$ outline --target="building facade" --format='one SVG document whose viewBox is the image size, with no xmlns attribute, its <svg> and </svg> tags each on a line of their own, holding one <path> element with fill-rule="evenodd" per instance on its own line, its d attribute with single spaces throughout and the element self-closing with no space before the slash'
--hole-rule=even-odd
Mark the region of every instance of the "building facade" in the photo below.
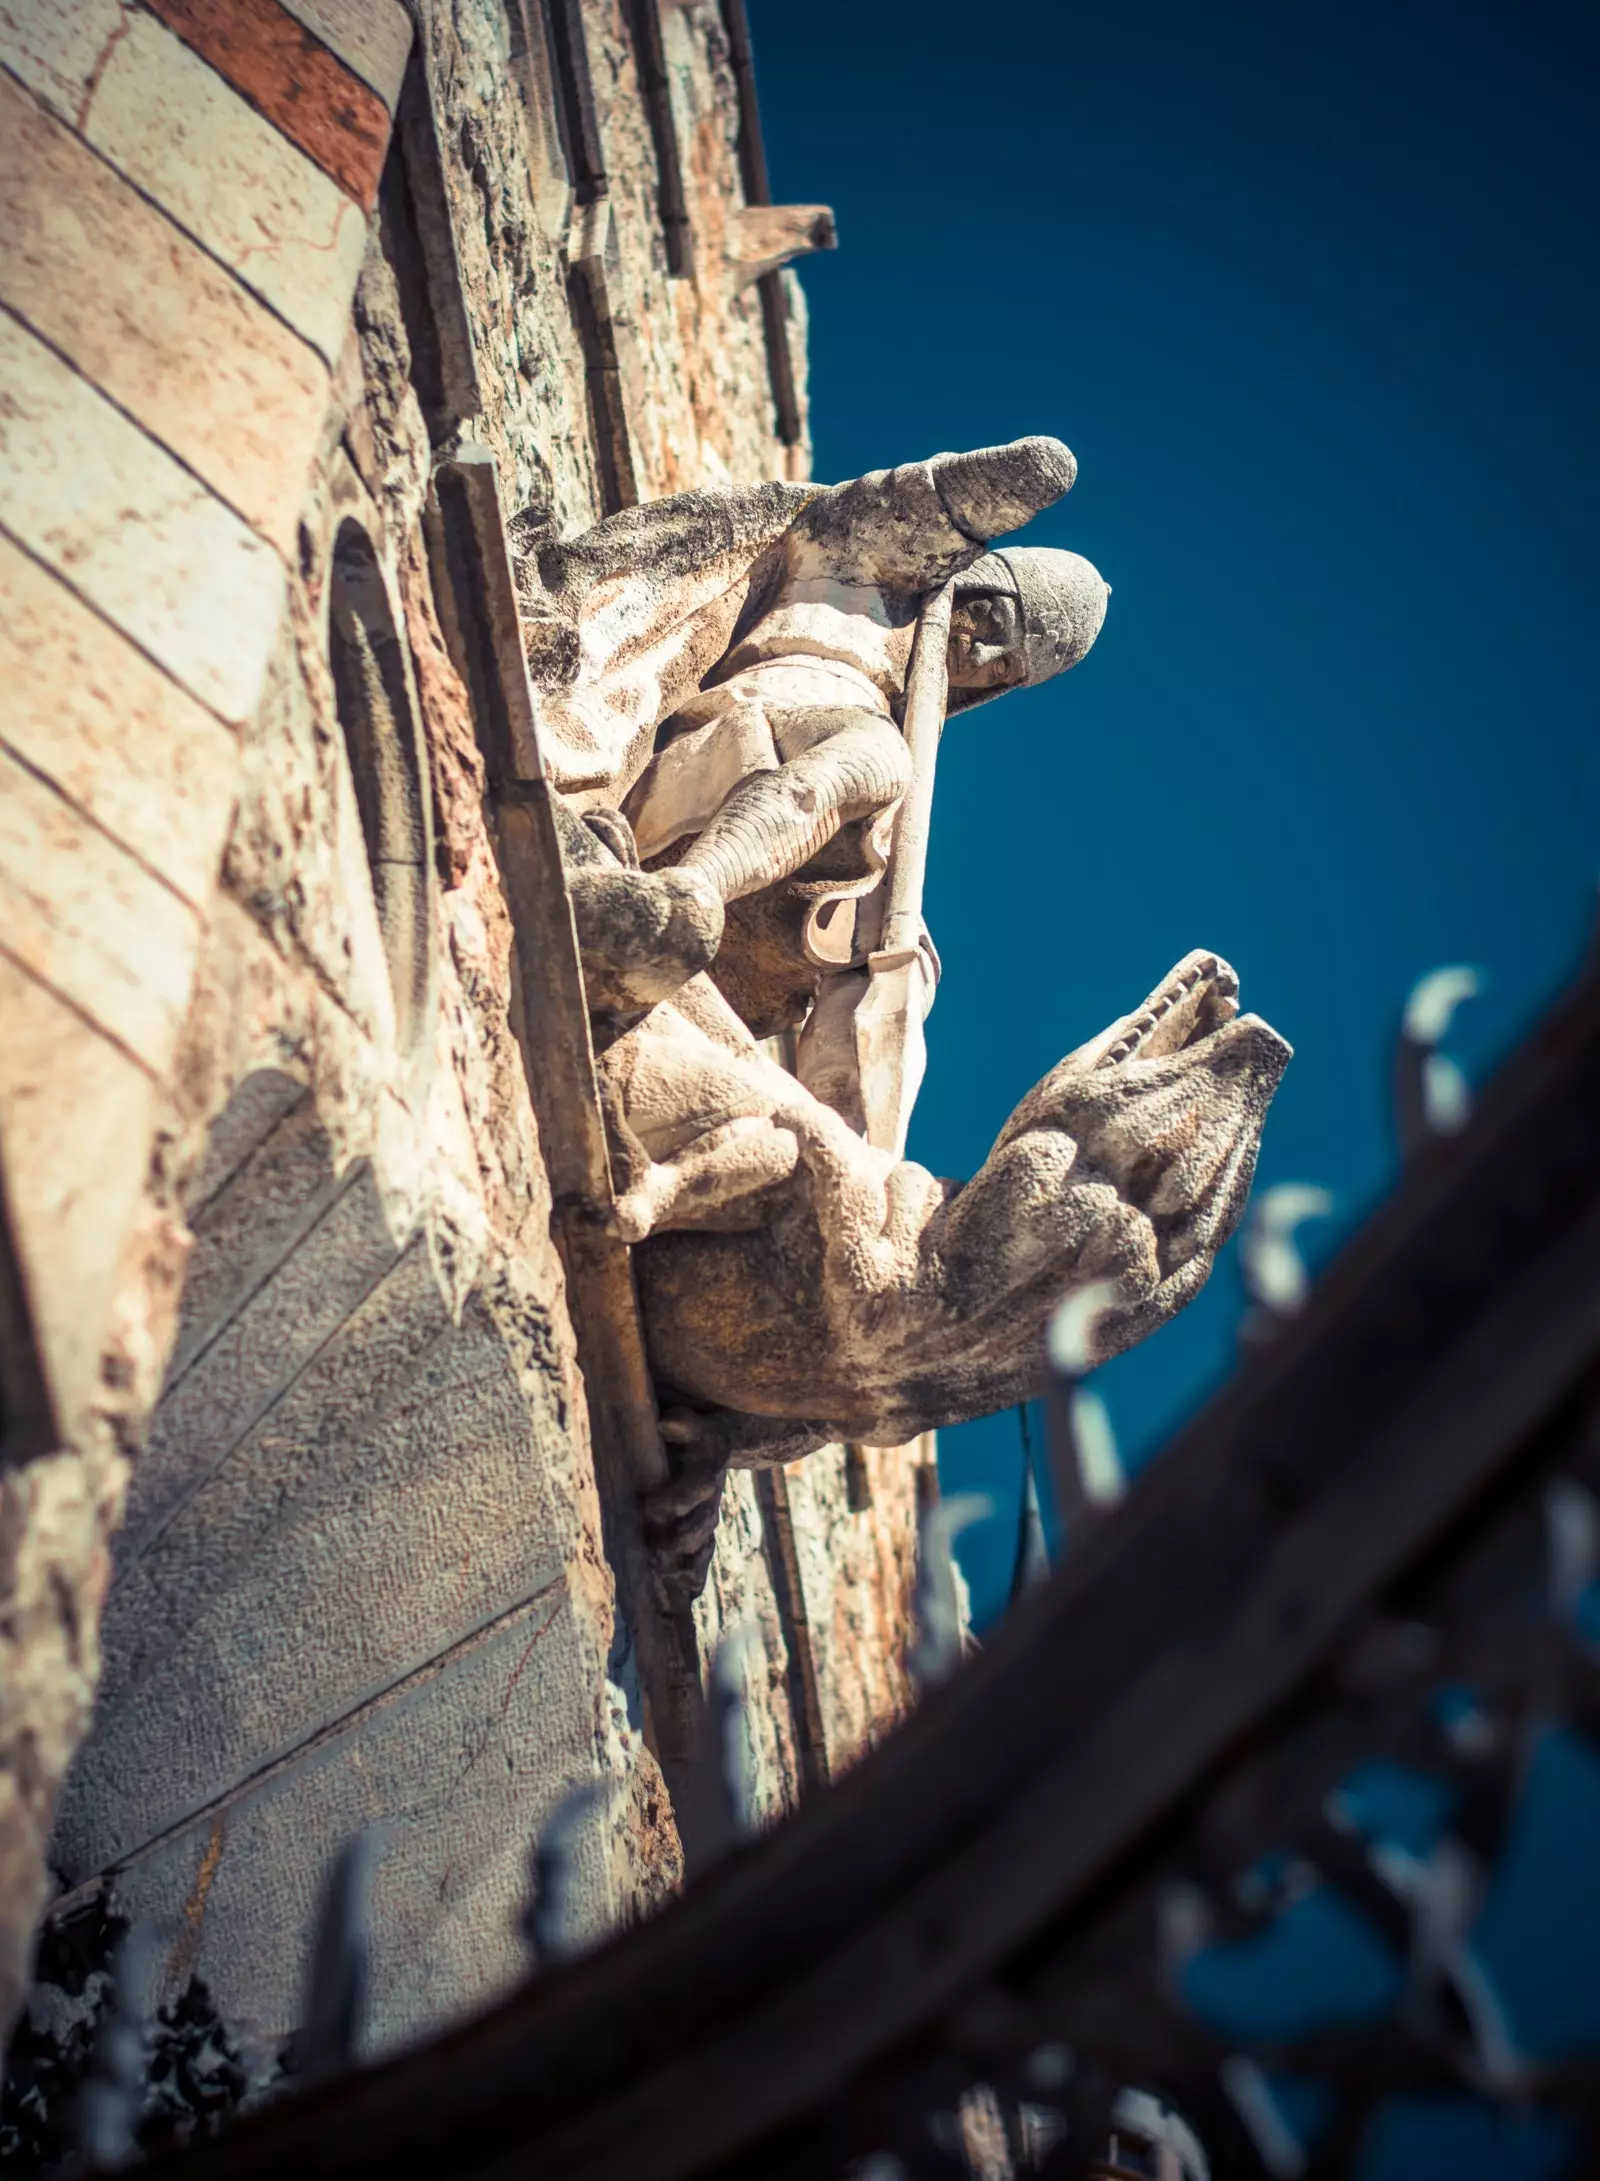
<svg viewBox="0 0 1600 2181">
<path fill-rule="evenodd" d="M 650 1418 L 623 1251 L 603 1242 L 606 1181 L 553 853 L 507 888 L 513 821 L 497 811 L 487 712 L 527 689 L 494 630 L 495 537 L 571 536 L 607 513 L 681 490 L 807 475 L 804 300 L 786 261 L 832 239 L 824 208 L 770 205 L 741 0 L 461 0 L 408 13 L 393 0 L 0 0 L 0 569 L 6 710 L 0 730 L 0 1138 L 4 1443 L 0 1488 L 0 2012 L 22 2004 L 40 1918 L 151 1919 L 166 1933 L 153 2004 L 194 1989 L 271 2055 L 299 2022 L 317 1899 L 342 1844 L 379 1825 L 371 2041 L 393 2045 L 481 2003 L 522 1971 L 529 1850 L 559 1805 L 590 1782 L 572 1853 L 577 1923 L 593 1936 L 645 1913 L 683 1877 L 671 1729 L 651 1700 L 650 1603 L 629 1527 Z M 930 1446 L 843 1448 L 730 1484 L 712 1574 L 677 1663 L 695 1679 L 732 1629 L 753 1805 L 770 1818 L 873 1743 L 903 1710 L 917 1505 L 936 1488 Z"/>
</svg>

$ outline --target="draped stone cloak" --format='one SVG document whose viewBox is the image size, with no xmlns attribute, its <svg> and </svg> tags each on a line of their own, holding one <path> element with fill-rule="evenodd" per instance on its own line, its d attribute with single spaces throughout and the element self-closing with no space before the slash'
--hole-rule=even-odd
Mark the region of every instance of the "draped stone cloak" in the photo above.
<svg viewBox="0 0 1600 2181">
<path fill-rule="evenodd" d="M 524 640 L 540 712 L 541 741 L 554 784 L 580 808 L 627 803 L 647 855 L 704 823 L 743 776 L 773 767 L 806 743 L 795 714 L 837 715 L 842 709 L 897 716 L 918 606 L 925 591 L 977 561 L 988 542 L 960 525 L 944 504 L 936 457 L 828 487 L 774 482 L 717 492 L 690 492 L 617 513 L 569 542 L 544 541 L 513 528 Z"/>
</svg>

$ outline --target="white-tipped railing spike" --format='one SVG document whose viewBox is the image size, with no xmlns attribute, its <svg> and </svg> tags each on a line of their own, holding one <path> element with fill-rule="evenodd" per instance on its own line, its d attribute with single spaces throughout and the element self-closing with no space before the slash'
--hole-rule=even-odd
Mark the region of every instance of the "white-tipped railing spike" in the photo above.
<svg viewBox="0 0 1600 2181">
<path fill-rule="evenodd" d="M 1377 1877 L 1410 1911 L 1409 1972 L 1418 1996 L 1425 1999 L 1442 1978 L 1454 1979 L 1461 1963 L 1463 1948 L 1482 1901 L 1485 1876 L 1476 1858 L 1460 1842 L 1447 1838 L 1436 1843 L 1427 1856 L 1421 1858 L 1392 1842 L 1376 1841 L 1367 1850 L 1368 1863 Z"/>
<path fill-rule="evenodd" d="M 1456 1010 L 1466 1001 L 1477 996 L 1483 988 L 1479 970 L 1468 965 L 1448 965 L 1427 973 L 1415 984 L 1407 1000 L 1402 1021 L 1402 1033 L 1415 1044 L 1430 1047 L 1437 1046 L 1448 1032 Z"/>
<path fill-rule="evenodd" d="M 621 1788 L 616 1778 L 602 1777 L 577 1784 L 559 1799 L 542 1826 L 531 1856 L 531 1896 L 521 1922 L 537 1969 L 549 1968 L 584 1951 L 589 1938 L 581 1911 L 577 1875 L 582 1833 L 589 1820 L 609 1809 Z"/>
<path fill-rule="evenodd" d="M 1463 1072 L 1451 1057 L 1438 1050 L 1459 1007 L 1484 989 L 1481 974 L 1468 965 L 1448 965 L 1426 974 L 1413 988 L 1404 1007 L 1394 1066 L 1395 1125 L 1402 1153 L 1408 1155 L 1430 1136 L 1453 1133 L 1465 1125 L 1471 1109 L 1471 1089 Z"/>
<path fill-rule="evenodd" d="M 1099 1395 L 1087 1387 L 1073 1387 L 1070 1397 L 1070 1427 L 1076 1454 L 1083 1501 L 1090 1510 L 1104 1511 L 1116 1505 L 1126 1494 L 1128 1479 L 1120 1457 L 1110 1416 Z"/>
<path fill-rule="evenodd" d="M 916 1639 L 909 1661 L 914 1679 L 923 1690 L 946 1678 L 960 1662 L 964 1646 L 964 1633 L 952 1557 L 953 1541 L 963 1530 L 993 1513 L 993 1501 L 984 1494 L 956 1494 L 927 1509 L 919 1521 L 918 1556 L 915 1589 Z"/>
<path fill-rule="evenodd" d="M 1299 2181 L 1308 2164 L 1306 2149 L 1286 2119 L 1265 2073 L 1254 2059 L 1238 2053 L 1223 2061 L 1218 2069 L 1219 2080 L 1271 2181 Z"/>
<path fill-rule="evenodd" d="M 313 1941 L 304 2021 L 299 2042 L 297 2073 L 308 2080 L 336 2072 L 355 2060 L 365 2019 L 370 1975 L 370 1908 L 372 1881 L 387 1829 L 375 1825 L 354 1836 L 339 1853 L 324 1888 Z"/>
<path fill-rule="evenodd" d="M 1568 1615 L 1600 1573 L 1600 1503 L 1586 1487 L 1571 1478 L 1555 1478 L 1545 1490 L 1544 1506 L 1550 1604 L 1557 1614 Z"/>
<path fill-rule="evenodd" d="M 95 2039 L 90 2067 L 78 2100 L 77 2133 L 81 2166 L 93 2170 L 112 2170 L 128 2164 L 138 2156 L 136 2134 L 145 2099 L 147 2066 L 146 2013 L 160 1937 L 151 1925 L 134 1925 L 120 1941 L 111 1964 L 109 2003 Z"/>
<path fill-rule="evenodd" d="M 716 1741 L 716 1772 L 723 1800 L 723 1815 L 731 1844 L 752 1837 L 760 1827 L 756 1799 L 756 1770 L 751 1740 L 747 1693 L 750 1654 L 761 1649 L 760 1629 L 753 1621 L 743 1621 L 730 1628 L 716 1648 L 708 1678 L 711 1725 Z"/>
<path fill-rule="evenodd" d="M 1047 1337 L 1047 1354 L 1056 1382 L 1050 1405 L 1052 1429 L 1052 1467 L 1058 1516 L 1070 1538 L 1075 1521 L 1113 1506 L 1125 1495 L 1126 1481 L 1110 1419 L 1103 1401 L 1080 1382 L 1101 1358 L 1100 1325 L 1105 1313 L 1119 1302 L 1122 1293 L 1116 1283 L 1098 1280 L 1067 1296 L 1053 1313 Z"/>
<path fill-rule="evenodd" d="M 1062 1378 L 1077 1379 L 1087 1375 L 1100 1359 L 1094 1350 L 1100 1317 L 1118 1302 L 1121 1289 L 1112 1281 L 1095 1281 L 1068 1295 L 1057 1307 L 1050 1320 L 1047 1338 L 1048 1357 L 1052 1369 Z"/>
<path fill-rule="evenodd" d="M 1315 1185 L 1290 1181 L 1267 1188 L 1256 1195 L 1240 1243 L 1240 1272 L 1250 1300 L 1273 1318 L 1288 1318 L 1302 1310 L 1310 1290 L 1310 1276 L 1297 1246 L 1297 1230 L 1307 1221 L 1329 1217 L 1335 1205 L 1331 1192 Z"/>
<path fill-rule="evenodd" d="M 1145 2169 L 1181 2181 L 1210 2181 L 1210 2167 L 1203 2148 L 1184 2118 L 1149 2092 L 1130 2086 L 1119 2091 L 1112 2107 L 1112 2127 L 1119 2133 L 1141 2137 L 1155 2155 L 1155 2162 Z"/>
</svg>

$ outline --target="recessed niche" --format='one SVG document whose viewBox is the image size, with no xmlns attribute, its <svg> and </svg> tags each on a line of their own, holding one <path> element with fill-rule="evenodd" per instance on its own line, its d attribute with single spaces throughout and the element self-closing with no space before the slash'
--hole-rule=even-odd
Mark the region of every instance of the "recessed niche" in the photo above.
<svg viewBox="0 0 1600 2181">
<path fill-rule="evenodd" d="M 430 963 L 428 826 L 416 728 L 404 655 L 381 572 L 369 538 L 357 523 L 346 520 L 336 537 L 331 580 L 329 647 L 338 714 L 348 752 L 394 1004 L 397 1042 L 403 1054 L 415 1051 L 427 1019 Z"/>
</svg>

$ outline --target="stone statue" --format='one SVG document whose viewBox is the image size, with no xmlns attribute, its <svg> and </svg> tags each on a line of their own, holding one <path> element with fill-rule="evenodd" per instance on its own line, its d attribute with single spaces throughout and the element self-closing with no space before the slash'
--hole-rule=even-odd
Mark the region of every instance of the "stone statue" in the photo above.
<svg viewBox="0 0 1600 2181">
<path fill-rule="evenodd" d="M 1148 1334 L 1195 1294 L 1244 1209 L 1264 1113 L 1290 1054 L 1282 1039 L 1237 1007 L 1237 979 L 1215 954 L 1190 954 L 1146 1003 L 1061 1062 L 1015 1111 L 980 1173 L 966 1185 L 938 1180 L 866 1126 L 836 1029 L 867 982 L 874 921 L 861 913 L 887 866 L 890 828 L 913 779 L 901 718 L 919 613 L 940 592 L 936 660 L 952 713 L 1075 664 L 1099 634 L 1108 590 L 1076 554 L 989 546 L 1069 489 L 1076 465 L 1060 441 L 1038 438 L 879 472 L 833 488 L 781 485 L 682 496 L 619 514 L 565 545 L 514 525 L 520 605 L 594 1027 L 620 1234 L 634 1247 L 646 1338 L 677 1476 L 647 1511 L 667 1588 L 691 1597 L 705 1580 L 727 1466 L 789 1460 L 836 1439 L 888 1445 L 1019 1401 L 1042 1387 L 1046 1321 L 1064 1294 L 1105 1279 L 1117 1293 L 1095 1336 L 1105 1356 Z M 804 1020 L 798 1075 L 777 1064 L 758 1038 Z M 855 905 L 844 941 L 821 928 L 828 909 Z"/>
</svg>

